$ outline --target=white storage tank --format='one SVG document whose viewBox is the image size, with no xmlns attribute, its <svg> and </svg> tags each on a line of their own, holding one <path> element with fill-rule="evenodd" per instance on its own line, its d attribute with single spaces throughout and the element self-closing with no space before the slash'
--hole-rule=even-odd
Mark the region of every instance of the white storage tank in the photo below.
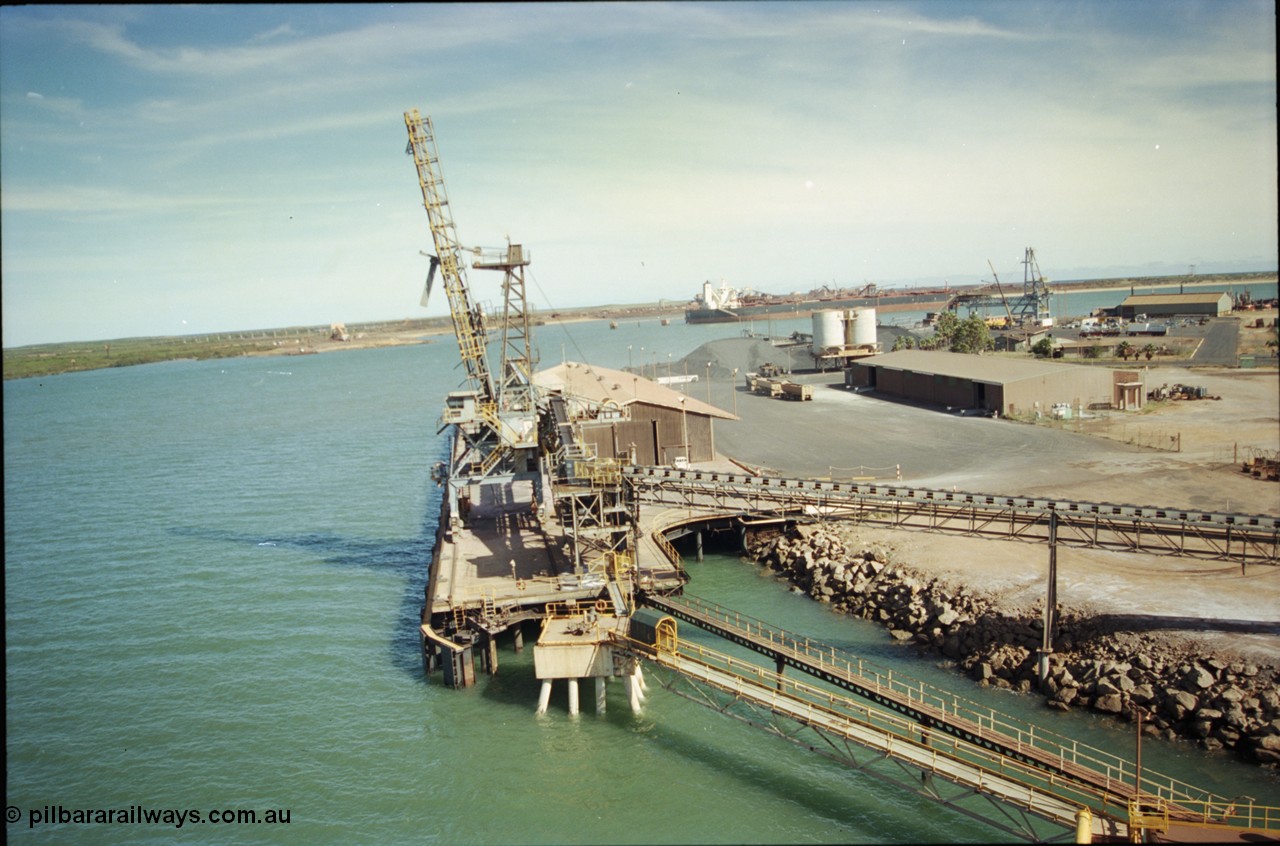
<svg viewBox="0 0 1280 846">
<path fill-rule="evenodd" d="M 844 345 L 844 330 L 842 314 L 839 310 L 813 312 L 812 319 L 813 336 L 812 347 L 814 355 L 819 356 L 831 348 L 838 348 Z"/>
<path fill-rule="evenodd" d="M 877 343 L 877 332 L 876 313 L 874 308 L 851 309 L 849 322 L 852 327 L 852 346 L 870 346 Z"/>
</svg>

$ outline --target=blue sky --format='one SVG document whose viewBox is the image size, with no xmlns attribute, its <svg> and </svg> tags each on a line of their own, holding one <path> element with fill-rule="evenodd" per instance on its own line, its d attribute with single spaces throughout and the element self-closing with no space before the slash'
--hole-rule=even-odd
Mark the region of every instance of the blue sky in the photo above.
<svg viewBox="0 0 1280 846">
<path fill-rule="evenodd" d="M 0 6 L 0 206 L 4 345 L 390 319 L 448 313 L 442 295 L 419 307 L 430 237 L 402 117 L 413 107 L 432 116 L 459 237 L 465 244 L 499 246 L 509 237 L 532 252 L 530 300 L 540 309 L 692 297 L 704 279 L 779 293 L 828 285 L 922 285 L 990 279 L 989 258 L 1003 279 L 1021 280 L 1023 249 L 1033 246 L 1045 276 L 1057 278 L 1277 267 L 1276 20 L 1272 2 L 986 2 L 675 3 L 352 6 Z M 498 303 L 498 274 L 472 272 L 475 299 Z"/>
</svg>

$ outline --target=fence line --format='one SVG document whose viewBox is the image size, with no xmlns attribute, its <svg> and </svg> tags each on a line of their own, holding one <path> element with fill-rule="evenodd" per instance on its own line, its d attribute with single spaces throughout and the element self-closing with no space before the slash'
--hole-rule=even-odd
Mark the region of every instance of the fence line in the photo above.
<svg viewBox="0 0 1280 846">
<path fill-rule="evenodd" d="M 1215 445 L 1212 449 L 1212 459 L 1214 463 L 1231 464 L 1242 464 L 1251 463 L 1258 459 L 1274 461 L 1280 459 L 1280 450 L 1252 445 L 1244 445 L 1236 443 Z"/>
<path fill-rule="evenodd" d="M 902 477 L 900 464 L 887 467 L 869 467 L 861 465 L 847 468 L 828 466 L 828 477 L 833 480 L 837 478 L 848 479 L 852 481 L 865 480 L 874 480 L 884 478 L 892 478 L 901 482 Z"/>
<path fill-rule="evenodd" d="M 1042 420 L 1040 425 L 1046 425 L 1081 434 L 1104 438 L 1147 448 L 1170 452 L 1181 452 L 1182 440 L 1180 431 L 1147 428 L 1128 424 L 1117 427 L 1090 426 L 1094 418 L 1072 418 L 1064 420 Z"/>
</svg>

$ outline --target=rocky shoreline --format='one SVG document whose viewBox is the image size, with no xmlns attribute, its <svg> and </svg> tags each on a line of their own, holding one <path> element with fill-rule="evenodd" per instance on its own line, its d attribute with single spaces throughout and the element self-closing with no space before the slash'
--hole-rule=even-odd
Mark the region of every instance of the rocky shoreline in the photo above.
<svg viewBox="0 0 1280 846">
<path fill-rule="evenodd" d="M 982 684 L 1040 695 L 1051 709 L 1085 708 L 1128 721 L 1135 719 L 1134 708 L 1142 708 L 1145 735 L 1192 741 L 1208 750 L 1231 749 L 1246 760 L 1274 769 L 1280 764 L 1280 667 L 1260 665 L 1229 656 L 1204 655 L 1174 641 L 1146 634 L 1106 629 L 1082 614 L 1059 608 L 1045 689 L 1039 691 L 1037 651 L 1042 642 L 1042 610 L 1004 613 L 991 596 L 934 578 L 893 560 L 893 548 L 859 544 L 854 526 L 828 525 L 757 531 L 746 538 L 748 557 L 783 576 L 798 590 L 843 612 L 881 623 L 895 639 L 912 644 L 925 654 L 943 656 Z"/>
</svg>

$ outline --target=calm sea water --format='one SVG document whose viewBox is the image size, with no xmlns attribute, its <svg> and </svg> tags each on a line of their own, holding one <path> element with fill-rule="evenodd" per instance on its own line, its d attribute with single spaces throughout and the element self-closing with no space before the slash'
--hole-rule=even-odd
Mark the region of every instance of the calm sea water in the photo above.
<svg viewBox="0 0 1280 846">
<path fill-rule="evenodd" d="M 445 446 L 436 432 L 442 394 L 457 385 L 456 347 L 448 338 L 429 345 L 299 357 L 173 363 L 4 382 L 7 806 L 20 817 L 5 828 L 14 842 L 96 843 L 183 842 L 539 843 L 980 842 L 1000 833 L 654 687 L 643 715 L 630 714 L 620 686 L 611 686 L 608 712 L 570 717 L 560 688 L 546 717 L 533 715 L 538 692 L 530 653 L 503 652 L 501 672 L 466 691 L 447 690 L 421 672 L 416 626 L 440 498 L 428 471 Z M 1049 719 L 1036 699 L 980 690 L 893 645 L 879 628 L 835 615 L 729 555 L 692 565 L 693 592 L 799 632 L 821 637 L 1009 712 Z M 736 334 L 737 327 L 662 327 L 651 321 L 609 329 L 602 322 L 545 328 L 540 336 L 546 365 L 565 355 L 609 366 L 682 356 L 708 339 Z M 1180 746 L 1147 743 L 1143 764 L 1232 795 L 1280 798 L 1277 782 L 1250 767 Z M 289 812 L 289 824 L 155 823 L 29 824 L 30 813 L 137 808 L 156 810 Z M 1052 723 L 1110 748 L 1132 748 L 1130 731 L 1084 715 Z"/>
</svg>

